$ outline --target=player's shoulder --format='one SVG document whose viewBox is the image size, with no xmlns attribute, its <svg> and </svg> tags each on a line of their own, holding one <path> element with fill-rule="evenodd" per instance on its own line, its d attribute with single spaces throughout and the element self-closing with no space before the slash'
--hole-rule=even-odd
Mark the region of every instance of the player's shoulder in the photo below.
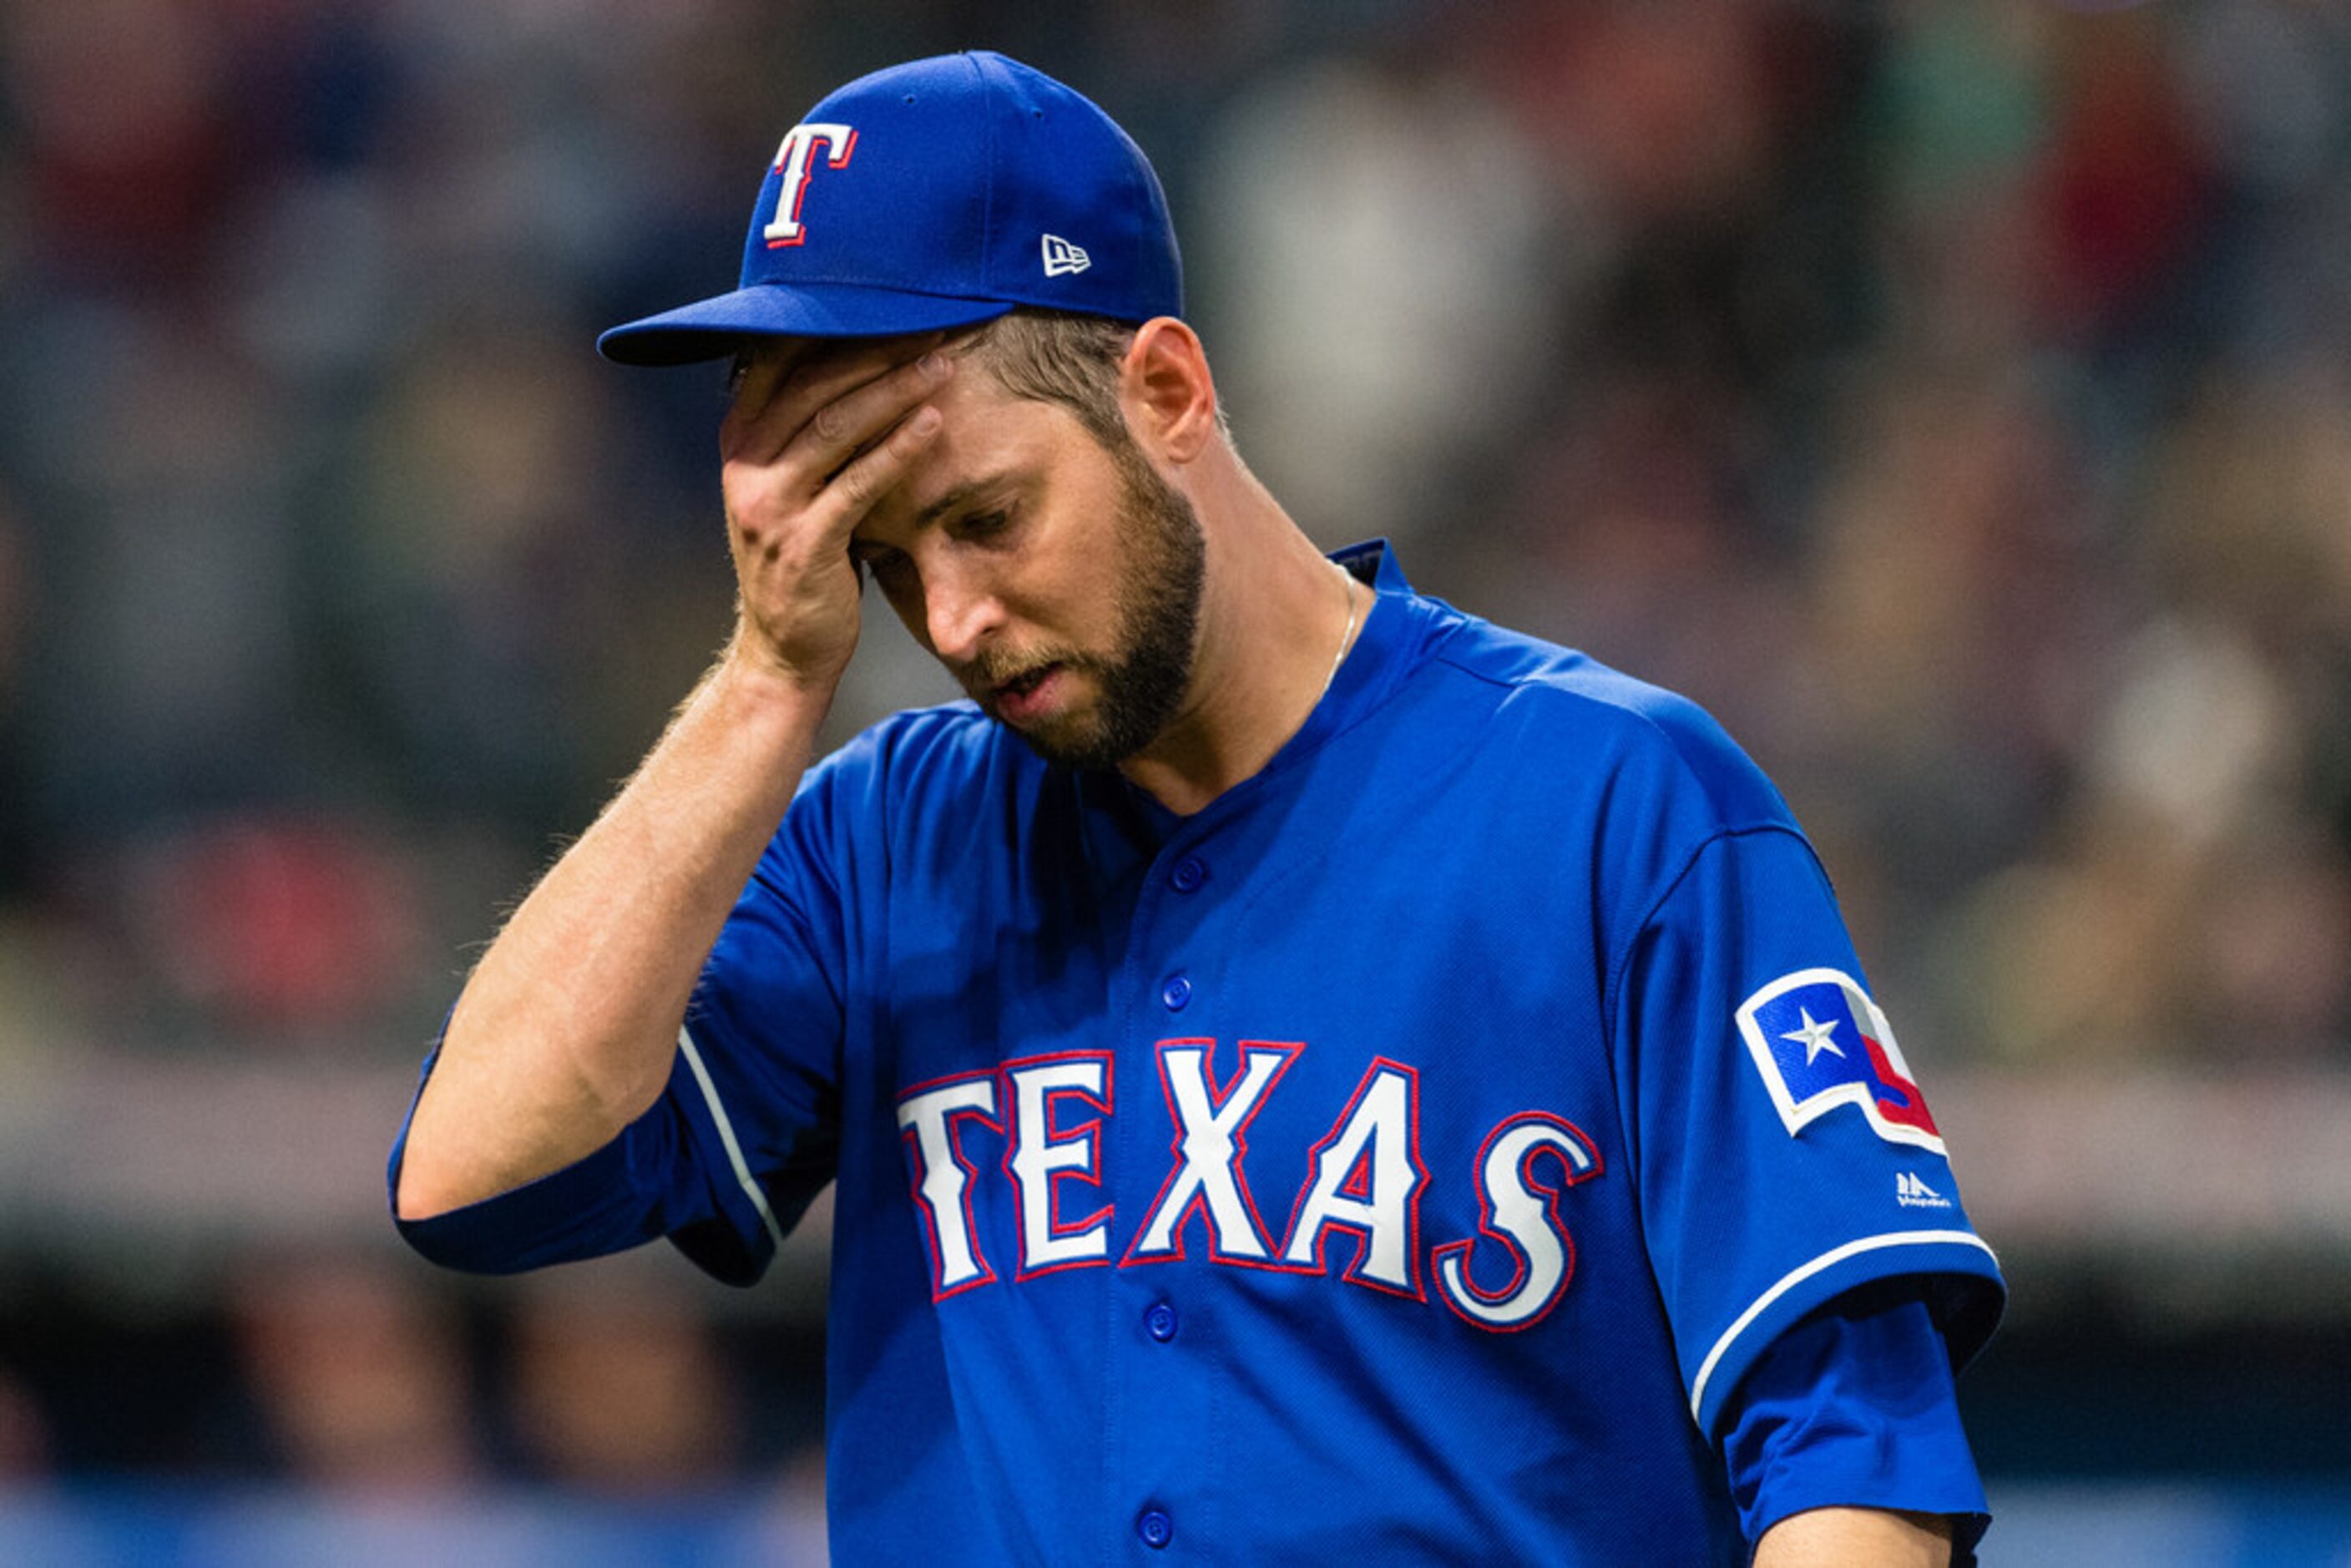
<svg viewBox="0 0 2351 1568">
<path fill-rule="evenodd" d="M 1019 774 L 1028 748 L 1003 745 L 1003 731 L 967 699 L 895 712 L 870 725 L 810 768 L 801 793 L 820 793 L 840 803 L 893 808 L 931 798 L 968 797 L 973 791 L 1011 783 Z"/>
<path fill-rule="evenodd" d="M 1690 697 L 1616 669 L 1583 652 L 1454 611 L 1455 622 L 1436 650 L 1436 662 L 1459 675 L 1488 685 L 1495 706 L 1491 724 L 1498 735 L 1527 749 L 1529 765 L 1582 773 L 1602 768 L 1615 784 L 1631 784 L 1717 829 L 1796 825 L 1785 801 L 1761 768 L 1707 709 Z"/>
<path fill-rule="evenodd" d="M 810 767 L 762 859 L 762 873 L 777 885 L 812 879 L 844 887 L 914 857 L 936 856 L 970 841 L 969 824 L 990 819 L 992 794 L 1034 788 L 1022 780 L 1026 747 L 1002 746 L 997 727 L 968 701 L 893 713 L 865 728 Z"/>
</svg>

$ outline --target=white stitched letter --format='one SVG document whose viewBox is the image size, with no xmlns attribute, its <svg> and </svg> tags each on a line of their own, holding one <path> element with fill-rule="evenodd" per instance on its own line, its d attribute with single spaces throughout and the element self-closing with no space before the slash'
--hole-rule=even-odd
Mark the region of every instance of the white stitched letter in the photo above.
<svg viewBox="0 0 2351 1568">
<path fill-rule="evenodd" d="M 1349 1115 L 1316 1155 L 1310 1181 L 1294 1214 L 1283 1260 L 1291 1265 L 1319 1265 L 1322 1229 L 1333 1223 L 1365 1233 L 1358 1260 L 1346 1277 L 1417 1295 L 1415 1264 L 1415 1202 L 1425 1179 L 1414 1150 L 1415 1081 L 1406 1071 L 1381 1061 L 1368 1074 Z M 1360 1164 L 1364 1166 L 1363 1190 L 1355 1195 L 1347 1191 Z"/>
<path fill-rule="evenodd" d="M 827 166 L 837 169 L 846 166 L 853 150 L 854 132 L 851 127 L 836 123 L 809 123 L 793 126 L 781 141 L 773 166 L 782 172 L 776 217 L 761 231 L 770 248 L 800 243 L 804 234 L 798 215 L 810 175 L 810 154 L 819 142 L 831 147 Z"/>
<path fill-rule="evenodd" d="M 1108 1259 L 1109 1209 L 1107 1206 L 1070 1231 L 1056 1231 L 1054 1193 L 1057 1175 L 1076 1175 L 1099 1186 L 1097 1124 L 1091 1122 L 1065 1137 L 1055 1137 L 1051 1111 L 1056 1096 L 1079 1095 L 1106 1112 L 1107 1061 L 1100 1058 L 1079 1058 L 1034 1065 L 1015 1066 L 1008 1072 L 1012 1091 L 1011 1149 L 1007 1165 L 1019 1194 L 1023 1273 L 1075 1262 Z"/>
<path fill-rule="evenodd" d="M 1176 1228 L 1194 1202 L 1205 1203 L 1214 1255 L 1227 1259 L 1268 1260 L 1270 1251 L 1245 1192 L 1238 1166 L 1240 1135 L 1267 1090 L 1294 1055 L 1294 1050 L 1244 1050 L 1242 1076 L 1218 1105 L 1207 1082 L 1208 1050 L 1203 1045 L 1186 1043 L 1161 1047 L 1161 1062 L 1171 1110 L 1178 1126 L 1181 1163 L 1165 1186 L 1131 1251 L 1134 1257 L 1173 1252 Z"/>
<path fill-rule="evenodd" d="M 1489 1143 L 1478 1171 L 1480 1195 L 1489 1217 L 1486 1228 L 1513 1242 L 1523 1263 L 1515 1280 L 1497 1296 L 1479 1293 L 1466 1273 L 1470 1241 L 1440 1246 L 1433 1254 L 1440 1288 L 1454 1309 L 1483 1326 L 1498 1329 L 1521 1328 L 1547 1312 L 1567 1283 L 1573 1261 L 1569 1241 L 1551 1208 L 1553 1189 L 1531 1189 L 1526 1177 L 1529 1159 L 1542 1149 L 1555 1150 L 1567 1166 L 1567 1186 L 1597 1173 L 1599 1163 L 1576 1129 L 1549 1117 L 1529 1116 L 1505 1123 Z"/>
<path fill-rule="evenodd" d="M 991 1276 L 972 1239 L 968 1204 L 971 1173 L 956 1147 L 953 1124 L 958 1115 L 993 1116 L 997 1105 L 993 1074 L 948 1082 L 911 1096 L 900 1103 L 896 1120 L 903 1132 L 910 1132 L 915 1167 L 915 1196 L 928 1221 L 932 1235 L 935 1288 L 941 1294 Z"/>
</svg>

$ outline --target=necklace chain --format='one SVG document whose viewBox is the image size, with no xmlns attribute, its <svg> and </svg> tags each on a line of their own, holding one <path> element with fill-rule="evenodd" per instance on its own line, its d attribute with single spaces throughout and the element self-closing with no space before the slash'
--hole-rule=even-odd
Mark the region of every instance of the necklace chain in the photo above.
<svg viewBox="0 0 2351 1568">
<path fill-rule="evenodd" d="M 1357 624 L 1358 612 L 1356 592 L 1357 580 L 1343 567 L 1339 567 L 1348 610 L 1346 623 L 1322 688 L 1322 694 L 1327 695 L 1346 655 Z"/>
</svg>

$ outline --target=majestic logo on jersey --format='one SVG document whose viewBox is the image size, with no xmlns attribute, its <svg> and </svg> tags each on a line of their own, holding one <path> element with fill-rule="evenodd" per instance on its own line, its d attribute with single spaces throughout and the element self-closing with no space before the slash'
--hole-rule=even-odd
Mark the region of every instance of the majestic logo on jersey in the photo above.
<svg viewBox="0 0 2351 1568">
<path fill-rule="evenodd" d="M 1232 1066 L 1219 1074 L 1215 1040 L 1177 1039 L 1158 1045 L 1159 1080 L 1173 1134 L 1167 1172 L 1118 1256 L 1109 1242 L 1114 1210 L 1104 1201 L 1076 1219 L 1063 1216 L 1064 1184 L 1078 1184 L 1090 1206 L 1102 1197 L 1102 1121 L 1113 1113 L 1113 1057 L 1096 1051 L 1011 1060 L 996 1070 L 917 1084 L 901 1093 L 896 1109 L 914 1202 L 929 1253 L 935 1300 L 996 1282 L 974 1220 L 973 1188 L 980 1172 L 963 1145 L 966 1124 L 977 1122 L 1003 1139 L 1017 1220 L 1019 1280 L 1069 1267 L 1139 1265 L 1186 1259 L 1196 1241 L 1209 1262 L 1322 1277 L 1335 1264 L 1346 1282 L 1416 1301 L 1428 1300 L 1425 1273 L 1433 1268 L 1439 1295 L 1467 1323 L 1496 1333 L 1525 1329 L 1547 1315 L 1563 1295 L 1574 1270 L 1574 1246 L 1560 1205 L 1565 1191 L 1602 1171 L 1599 1152 L 1580 1128 L 1545 1111 L 1508 1116 L 1488 1137 L 1468 1173 L 1479 1201 L 1479 1234 L 1423 1249 L 1419 1211 L 1432 1178 L 1420 1153 L 1418 1071 L 1402 1062 L 1374 1057 L 1322 1136 L 1304 1152 L 1304 1177 L 1279 1236 L 1267 1226 L 1247 1176 L 1248 1130 L 1304 1047 L 1243 1040 Z"/>
<path fill-rule="evenodd" d="M 819 146 L 829 150 L 824 165 L 836 170 L 848 166 L 857 141 L 854 128 L 840 123 L 819 122 L 796 125 L 784 137 L 772 165 L 780 174 L 777 212 L 762 231 L 768 249 L 802 245 L 806 235 L 799 219 L 800 207 L 813 172 L 812 157 Z"/>
<path fill-rule="evenodd" d="M 1952 1207 L 1952 1203 L 1931 1187 L 1915 1171 L 1896 1174 L 1896 1200 L 1901 1207 L 1948 1209 Z"/>
<path fill-rule="evenodd" d="M 1857 1106 L 1876 1134 L 1889 1142 L 1919 1146 L 1941 1155 L 1946 1147 L 1897 1045 L 1886 1017 L 1855 980 L 1836 969 L 1814 968 L 1781 977 L 1754 993 L 1737 1009 L 1737 1024 L 1789 1134 L 1842 1105 Z"/>
</svg>

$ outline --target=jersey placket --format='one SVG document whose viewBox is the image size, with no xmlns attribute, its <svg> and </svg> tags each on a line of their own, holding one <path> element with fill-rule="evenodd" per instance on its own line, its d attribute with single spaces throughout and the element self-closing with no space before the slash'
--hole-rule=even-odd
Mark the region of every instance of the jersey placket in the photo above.
<svg viewBox="0 0 2351 1568">
<path fill-rule="evenodd" d="M 1185 1257 L 1141 1258 L 1134 1252 L 1158 1198 L 1184 1159 L 1161 1057 L 1171 1042 L 1196 1041 L 1217 1066 L 1232 1043 L 1216 1044 L 1222 969 L 1212 949 L 1210 883 L 1224 900 L 1236 891 L 1212 863 L 1218 833 L 1214 824 L 1196 819 L 1175 823 L 1139 882 L 1119 977 L 1121 1000 L 1117 1065 L 1126 1113 L 1118 1119 L 1114 1161 L 1121 1264 L 1108 1279 L 1106 1461 L 1109 1557 L 1155 1562 L 1210 1544 L 1217 1534 L 1212 1511 L 1223 1447 L 1217 1429 L 1218 1368 L 1212 1351 L 1215 1320 L 1211 1293 L 1200 1284 L 1198 1221 L 1176 1243 Z"/>
</svg>

